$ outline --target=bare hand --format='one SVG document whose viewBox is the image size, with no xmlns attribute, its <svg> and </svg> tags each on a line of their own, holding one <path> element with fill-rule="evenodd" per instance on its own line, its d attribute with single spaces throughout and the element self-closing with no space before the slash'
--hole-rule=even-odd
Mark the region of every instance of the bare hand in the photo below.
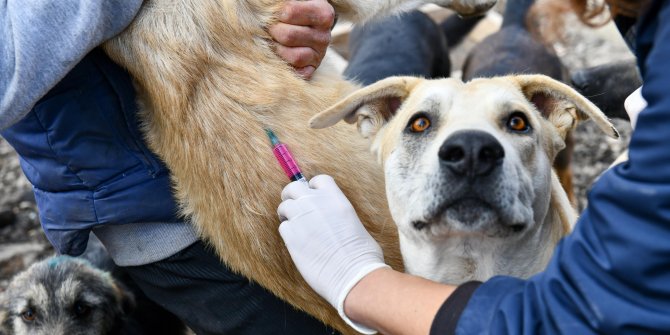
<svg viewBox="0 0 670 335">
<path fill-rule="evenodd" d="M 278 15 L 279 22 L 269 27 L 269 33 L 277 43 L 276 50 L 277 54 L 295 68 L 299 75 L 306 79 L 310 79 L 324 57 L 331 40 L 331 31 L 335 18 L 334 8 L 325 0 L 314 0 L 302 1 L 293 0 L 287 1 Z"/>
</svg>

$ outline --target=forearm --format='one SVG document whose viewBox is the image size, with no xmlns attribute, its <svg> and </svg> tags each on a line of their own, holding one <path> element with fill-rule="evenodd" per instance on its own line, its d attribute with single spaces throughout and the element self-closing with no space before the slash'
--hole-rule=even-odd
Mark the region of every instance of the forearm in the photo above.
<svg viewBox="0 0 670 335">
<path fill-rule="evenodd" d="M 142 0 L 113 1 L 109 0 L 61 0 L 57 1 L 37 0 L 32 1 L 8 0 L 0 3 L 0 81 L 0 129 L 6 128 L 24 116 L 42 96 L 59 81 L 93 48 L 122 31 L 131 21 L 139 9 Z"/>
<path fill-rule="evenodd" d="M 386 334 L 428 334 L 437 311 L 454 290 L 454 286 L 441 284 L 425 279 L 398 272 L 387 268 L 383 268 L 372 272 L 361 280 L 350 292 L 346 298 L 344 308 L 345 312 L 350 319 Z"/>
</svg>

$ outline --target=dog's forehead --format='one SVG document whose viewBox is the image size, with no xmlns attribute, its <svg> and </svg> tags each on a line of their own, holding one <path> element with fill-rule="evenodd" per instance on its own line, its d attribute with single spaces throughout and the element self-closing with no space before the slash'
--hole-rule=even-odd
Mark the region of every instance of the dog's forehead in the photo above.
<svg viewBox="0 0 670 335">
<path fill-rule="evenodd" d="M 463 87 L 454 98 L 453 114 L 458 114 L 459 118 L 476 117 L 480 117 L 483 115 L 490 115 L 514 109 L 527 109 L 530 104 L 518 87 L 514 85 L 510 82 L 499 78 L 491 79 L 477 79 L 467 83 Z"/>
<path fill-rule="evenodd" d="M 525 109 L 532 107 L 519 88 L 509 81 L 498 78 L 491 79 L 478 79 L 465 83 L 455 79 L 447 79 L 426 81 L 413 93 L 407 104 L 406 113 L 413 113 L 417 111 L 433 111 L 451 117 L 455 117 L 459 119 L 480 118 L 485 115 L 493 116 L 498 112 L 515 109 Z"/>
<path fill-rule="evenodd" d="M 450 105 L 453 98 L 462 89 L 464 85 L 460 80 L 449 78 L 445 79 L 425 81 L 415 89 L 407 103 L 408 106 L 412 107 L 411 110 L 429 110 L 429 109 L 442 107 L 446 105 Z"/>
</svg>

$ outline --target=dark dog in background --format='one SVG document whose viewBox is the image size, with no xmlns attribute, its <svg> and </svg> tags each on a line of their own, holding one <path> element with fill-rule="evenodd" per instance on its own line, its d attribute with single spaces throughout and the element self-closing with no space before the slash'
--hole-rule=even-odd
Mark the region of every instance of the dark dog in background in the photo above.
<svg viewBox="0 0 670 335">
<path fill-rule="evenodd" d="M 556 54 L 528 30 L 527 16 L 535 0 L 508 0 L 504 11 L 502 25 L 500 30 L 488 36 L 474 47 L 471 50 L 463 65 L 462 74 L 463 82 L 476 78 L 490 77 L 517 74 L 543 74 L 560 81 L 566 82 L 568 78 L 567 72 Z M 566 148 L 555 158 L 554 167 L 571 203 L 575 204 L 575 198 L 572 183 L 571 159 L 574 145 L 572 137 L 569 133 L 566 139 Z M 471 24 L 453 15 L 445 21 L 442 26 L 447 36 L 454 35 L 454 27 Z M 545 101 L 532 101 L 537 104 L 541 104 Z"/>
<path fill-rule="evenodd" d="M 37 335 L 123 334 L 122 329 L 127 322 L 126 318 L 134 307 L 134 297 L 107 273 L 94 267 L 85 260 L 64 256 L 57 256 L 35 263 L 26 270 L 14 277 L 4 294 L 1 303 L 2 333 L 16 335 L 32 334 Z M 126 334 L 138 333 L 140 332 L 127 332 Z"/>
<path fill-rule="evenodd" d="M 86 251 L 80 258 L 64 256 L 54 256 L 36 263 L 14 277 L 0 297 L 0 335 L 138 335 L 149 334 L 180 335 L 186 333 L 186 328 L 178 319 L 146 298 L 122 270 L 114 265 L 103 246 L 93 236 Z"/>
<path fill-rule="evenodd" d="M 629 118 L 624 108 L 624 102 L 627 97 L 643 84 L 635 59 L 630 59 L 596 66 L 588 68 L 580 69 L 571 74 L 572 85 L 583 95 L 587 97 L 605 113 L 609 118 L 617 118 L 628 120 Z"/>
</svg>

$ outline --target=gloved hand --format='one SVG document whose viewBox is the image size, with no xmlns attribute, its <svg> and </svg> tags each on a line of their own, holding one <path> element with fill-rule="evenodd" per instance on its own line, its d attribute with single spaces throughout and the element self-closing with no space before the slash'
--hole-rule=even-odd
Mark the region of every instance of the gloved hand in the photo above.
<svg viewBox="0 0 670 335">
<path fill-rule="evenodd" d="M 278 213 L 282 222 L 279 231 L 297 268 L 310 286 L 336 308 L 342 318 L 359 332 L 371 334 L 376 331 L 354 323 L 344 313 L 344 300 L 352 288 L 365 276 L 374 270 L 388 266 L 384 262 L 381 248 L 362 225 L 351 204 L 338 187 L 332 177 L 325 175 L 313 177 L 309 184 L 298 181 L 292 183 L 285 187 L 281 195 L 283 201 L 278 208 Z"/>
<path fill-rule="evenodd" d="M 637 120 L 639 113 L 647 107 L 647 102 L 642 96 L 641 92 L 643 87 L 640 87 L 630 95 L 626 99 L 624 105 L 626 111 L 628 115 L 633 129 L 635 128 Z"/>
</svg>

